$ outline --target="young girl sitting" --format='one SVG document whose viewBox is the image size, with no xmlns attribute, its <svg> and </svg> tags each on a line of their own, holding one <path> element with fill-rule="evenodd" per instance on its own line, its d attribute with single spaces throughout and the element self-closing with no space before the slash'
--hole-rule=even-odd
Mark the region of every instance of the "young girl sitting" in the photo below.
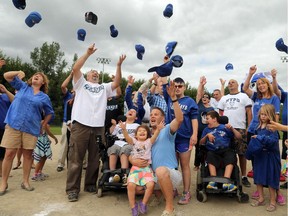
<svg viewBox="0 0 288 216">
<path fill-rule="evenodd" d="M 263 186 L 268 186 L 270 195 L 270 203 L 266 209 L 267 211 L 271 212 L 276 210 L 276 190 L 279 190 L 279 186 L 281 167 L 279 145 L 279 139 L 277 131 L 272 131 L 267 128 L 267 124 L 271 121 L 276 121 L 275 112 L 274 106 L 270 104 L 264 104 L 260 109 L 258 113 L 259 123 L 255 135 L 253 135 L 248 147 L 246 155 L 247 159 L 251 159 L 253 157 L 254 162 L 253 165 L 254 177 L 254 182 L 257 186 L 257 190 L 259 193 L 259 198 L 255 201 L 250 204 L 254 207 L 261 206 L 265 205 Z"/>
<path fill-rule="evenodd" d="M 136 186 L 145 186 L 146 188 L 143 199 L 139 204 L 139 211 L 143 214 L 147 213 L 147 205 L 148 201 L 152 194 L 154 189 L 155 179 L 153 172 L 150 166 L 144 168 L 140 168 L 136 166 L 132 166 L 128 178 L 128 182 L 127 187 L 128 197 L 130 205 L 132 212 L 132 216 L 138 216 L 138 203 L 135 202 L 135 196 Z M 135 138 L 129 136 L 126 127 L 125 123 L 121 122 L 120 125 L 123 131 L 124 136 L 126 140 L 129 144 L 133 145 L 133 149 L 131 153 L 133 158 L 139 158 L 143 159 L 148 160 L 151 165 L 151 148 L 153 144 L 157 138 L 159 134 L 161 129 L 164 128 L 164 122 L 158 125 L 156 131 L 151 138 L 149 127 L 146 125 L 141 125 L 136 129 L 135 134 Z"/>
</svg>

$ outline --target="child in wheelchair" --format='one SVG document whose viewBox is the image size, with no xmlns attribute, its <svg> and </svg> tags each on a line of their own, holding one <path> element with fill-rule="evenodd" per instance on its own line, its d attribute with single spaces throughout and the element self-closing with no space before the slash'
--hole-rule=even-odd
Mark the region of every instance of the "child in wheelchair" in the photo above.
<svg viewBox="0 0 288 216">
<path fill-rule="evenodd" d="M 220 115 L 215 111 L 211 111 L 207 113 L 206 118 L 208 125 L 204 130 L 202 134 L 202 137 L 200 141 L 200 145 L 205 145 L 207 150 L 206 161 L 208 165 L 209 172 L 211 177 L 217 175 L 217 171 L 220 167 L 220 165 L 224 165 L 225 168 L 224 173 L 224 178 L 231 178 L 231 176 L 235 162 L 237 160 L 235 152 L 230 146 L 231 140 L 235 137 L 240 140 L 241 134 L 228 123 L 224 125 L 219 123 Z M 237 186 L 231 183 L 225 183 L 222 187 L 223 190 L 228 192 L 236 190 Z M 208 189 L 218 189 L 217 182 L 210 181 L 207 186 Z"/>
</svg>

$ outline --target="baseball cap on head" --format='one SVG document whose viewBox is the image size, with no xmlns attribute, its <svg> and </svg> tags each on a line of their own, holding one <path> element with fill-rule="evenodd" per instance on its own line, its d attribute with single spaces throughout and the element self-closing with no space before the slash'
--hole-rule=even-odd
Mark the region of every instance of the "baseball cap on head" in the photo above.
<svg viewBox="0 0 288 216">
<path fill-rule="evenodd" d="M 143 58 L 144 52 L 145 54 L 145 50 L 144 46 L 140 45 L 142 44 L 137 44 L 135 45 L 135 49 L 137 52 L 137 58 L 140 60 L 144 59 Z"/>
<path fill-rule="evenodd" d="M 77 32 L 77 36 L 78 40 L 84 41 L 86 36 L 86 31 L 83 29 L 79 29 Z"/>
<path fill-rule="evenodd" d="M 182 66 L 183 64 L 183 58 L 179 55 L 174 55 L 176 56 L 172 56 L 170 60 L 172 62 L 173 66 L 178 68 Z"/>
<path fill-rule="evenodd" d="M 148 72 L 154 72 L 154 71 L 161 77 L 163 77 L 170 76 L 172 72 L 173 68 L 173 63 L 170 61 L 167 62 L 159 66 L 153 67 L 148 70 Z"/>
<path fill-rule="evenodd" d="M 42 19 L 41 15 L 38 12 L 34 11 L 35 12 L 31 12 L 27 17 L 25 20 L 26 25 L 30 27 L 30 28 L 34 26 L 35 24 L 39 23 Z"/>
<path fill-rule="evenodd" d="M 163 12 L 164 17 L 169 18 L 173 15 L 173 5 L 172 4 L 168 4 Z"/>
<path fill-rule="evenodd" d="M 277 40 L 275 45 L 278 51 L 284 52 L 288 54 L 288 49 L 286 45 L 284 43 L 283 39 L 281 38 Z"/>
<path fill-rule="evenodd" d="M 110 29 L 110 35 L 114 38 L 118 36 L 118 31 L 113 24 L 112 26 L 111 24 Z"/>
<path fill-rule="evenodd" d="M 166 51 L 167 56 L 169 56 L 169 59 L 172 54 L 173 54 L 175 47 L 176 49 L 177 43 L 176 41 L 171 41 L 173 42 L 168 42 L 165 49 Z"/>
<path fill-rule="evenodd" d="M 16 8 L 20 10 L 24 10 L 26 7 L 26 1 L 24 0 L 13 0 L 13 3 Z"/>
<path fill-rule="evenodd" d="M 98 19 L 97 15 L 92 12 L 86 12 L 85 15 L 85 21 L 89 23 L 91 23 L 95 25 L 97 24 Z"/>
</svg>

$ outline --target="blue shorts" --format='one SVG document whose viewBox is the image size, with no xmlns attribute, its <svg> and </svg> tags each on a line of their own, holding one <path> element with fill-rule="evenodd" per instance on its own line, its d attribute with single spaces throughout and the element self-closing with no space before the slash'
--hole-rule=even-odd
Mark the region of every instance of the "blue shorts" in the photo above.
<svg viewBox="0 0 288 216">
<path fill-rule="evenodd" d="M 180 153 L 184 153 L 190 151 L 191 151 L 193 146 L 190 146 L 190 139 L 182 139 L 178 141 L 175 140 L 175 146 L 176 152 Z"/>
</svg>

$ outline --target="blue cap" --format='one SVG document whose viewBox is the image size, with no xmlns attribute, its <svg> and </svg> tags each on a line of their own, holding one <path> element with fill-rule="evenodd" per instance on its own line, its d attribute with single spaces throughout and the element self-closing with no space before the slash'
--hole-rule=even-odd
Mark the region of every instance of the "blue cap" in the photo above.
<svg viewBox="0 0 288 216">
<path fill-rule="evenodd" d="M 111 24 L 110 29 L 110 35 L 114 38 L 118 36 L 118 31 L 113 24 L 112 26 Z"/>
<path fill-rule="evenodd" d="M 228 72 L 228 70 L 233 70 L 234 68 L 232 64 L 230 63 L 228 63 L 225 67 L 225 68 Z"/>
<path fill-rule="evenodd" d="M 163 12 L 164 17 L 169 18 L 173 15 L 173 5 L 172 4 L 168 4 Z"/>
<path fill-rule="evenodd" d="M 13 0 L 13 3 L 16 8 L 20 10 L 24 10 L 26 7 L 26 1 L 24 0 Z"/>
<path fill-rule="evenodd" d="M 84 41 L 86 36 L 86 31 L 83 29 L 79 29 L 77 32 L 78 40 Z"/>
<path fill-rule="evenodd" d="M 175 41 L 171 41 L 173 42 L 168 42 L 165 49 L 166 51 L 166 53 L 169 57 L 170 59 L 170 57 L 173 53 L 176 46 L 177 46 L 177 42 Z"/>
<path fill-rule="evenodd" d="M 178 68 L 182 66 L 183 64 L 183 58 L 179 55 L 174 55 L 176 56 L 172 56 L 170 60 L 172 62 L 173 66 Z"/>
<path fill-rule="evenodd" d="M 167 62 L 159 66 L 153 67 L 148 70 L 148 72 L 152 72 L 156 71 L 156 72 L 160 77 L 164 77 L 169 76 L 171 75 L 173 68 L 173 63 L 170 61 Z"/>
<path fill-rule="evenodd" d="M 25 23 L 28 25 L 26 26 L 32 27 L 36 24 L 40 22 L 42 19 L 41 15 L 37 12 L 33 11 L 35 12 L 31 12 L 25 20 Z"/>
<path fill-rule="evenodd" d="M 86 12 L 85 15 L 85 21 L 89 23 L 91 23 L 95 25 L 97 24 L 98 19 L 97 15 L 96 15 L 92 12 Z"/>
<path fill-rule="evenodd" d="M 143 58 L 144 52 L 145 54 L 145 50 L 144 46 L 140 45 L 142 44 L 137 44 L 136 46 L 135 44 L 135 49 L 137 52 L 137 58 L 140 60 L 144 59 Z"/>
<path fill-rule="evenodd" d="M 254 83 L 260 78 L 267 78 L 263 72 L 258 72 L 260 73 L 255 73 L 252 78 L 250 82 L 253 83 Z"/>
<path fill-rule="evenodd" d="M 278 51 L 280 51 L 284 52 L 288 54 L 288 49 L 286 45 L 284 43 L 283 39 L 281 38 L 277 40 L 275 45 Z"/>
</svg>

